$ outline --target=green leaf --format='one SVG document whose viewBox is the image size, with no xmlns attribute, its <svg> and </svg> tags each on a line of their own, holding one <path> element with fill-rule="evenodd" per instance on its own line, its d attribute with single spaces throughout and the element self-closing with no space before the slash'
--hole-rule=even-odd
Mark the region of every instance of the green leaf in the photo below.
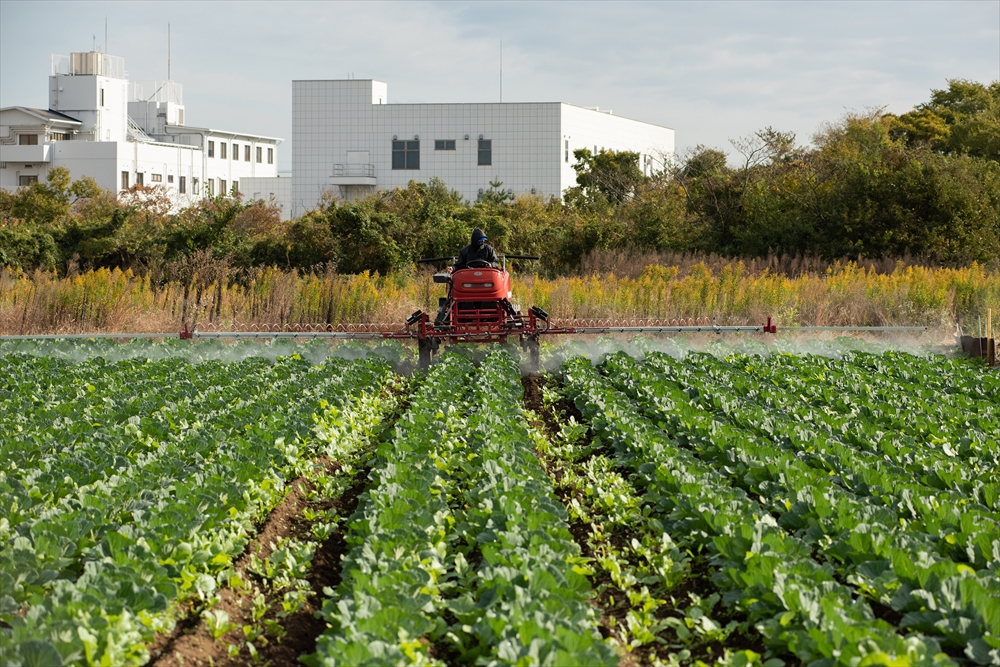
<svg viewBox="0 0 1000 667">
<path fill-rule="evenodd" d="M 38 640 L 31 640 L 23 643 L 19 647 L 21 656 L 23 661 L 23 667 L 62 667 L 63 663 L 61 655 L 52 644 L 46 641 Z"/>
</svg>

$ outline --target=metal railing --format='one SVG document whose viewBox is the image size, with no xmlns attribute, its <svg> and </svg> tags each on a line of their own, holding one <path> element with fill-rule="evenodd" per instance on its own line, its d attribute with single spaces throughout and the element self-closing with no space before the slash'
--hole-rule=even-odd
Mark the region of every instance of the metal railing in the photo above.
<svg viewBox="0 0 1000 667">
<path fill-rule="evenodd" d="M 332 176 L 337 178 L 346 177 L 360 177 L 375 178 L 375 165 L 371 164 L 334 164 Z"/>
<path fill-rule="evenodd" d="M 167 102 L 179 105 L 183 105 L 183 89 L 182 84 L 168 80 L 166 81 L 135 81 L 129 83 L 129 101 L 147 102 L 152 101 L 163 103 Z"/>
<path fill-rule="evenodd" d="M 62 75 L 95 75 L 121 79 L 127 79 L 128 75 L 124 65 L 124 58 L 119 56 L 113 56 L 94 51 L 89 52 L 74 52 L 69 55 L 57 54 L 51 54 L 50 71 L 51 76 Z"/>
</svg>

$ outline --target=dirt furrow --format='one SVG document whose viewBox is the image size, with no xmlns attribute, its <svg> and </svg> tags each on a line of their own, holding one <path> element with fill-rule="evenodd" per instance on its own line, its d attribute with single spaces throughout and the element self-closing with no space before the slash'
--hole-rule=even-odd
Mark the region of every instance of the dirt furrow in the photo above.
<svg viewBox="0 0 1000 667">
<path fill-rule="evenodd" d="M 697 660 L 710 664 L 725 655 L 726 650 L 751 649 L 762 654 L 767 650 L 758 634 L 739 630 L 729 633 L 725 640 L 691 640 L 692 634 L 681 637 L 673 626 L 662 625 L 656 633 L 658 641 L 636 646 L 622 655 L 620 667 L 650 663 L 655 657 L 667 662 L 679 649 L 688 651 L 684 664 L 692 664 Z M 708 598 L 719 591 L 712 580 L 714 571 L 704 554 L 692 554 L 683 580 L 667 589 L 661 585 L 649 584 L 650 591 L 661 600 L 653 615 L 661 621 L 670 617 L 686 622 L 690 619 L 686 611 L 693 600 Z M 600 630 L 605 637 L 614 637 L 624 644 L 629 643 L 627 617 L 632 609 L 629 597 L 647 586 L 638 583 L 623 590 L 616 586 L 608 572 L 594 560 L 594 574 L 590 577 L 594 592 L 591 602 L 600 613 Z M 582 415 L 571 401 L 563 398 L 550 405 L 543 398 L 543 388 L 554 379 L 550 376 L 533 374 L 522 377 L 525 407 L 538 417 L 532 424 L 551 440 L 556 438 L 563 422 L 572 417 L 580 424 L 585 424 Z M 595 549 L 610 547 L 624 555 L 634 539 L 641 542 L 642 536 L 639 532 L 619 527 L 607 532 L 595 532 L 594 527 L 577 519 L 570 522 L 570 530 L 585 557 L 596 558 Z M 585 461 L 596 455 L 614 456 L 612 451 L 594 450 L 572 460 L 556 460 L 541 452 L 536 452 L 543 466 L 552 479 L 556 495 L 567 506 L 574 500 L 586 507 L 591 504 L 584 489 L 563 482 L 569 471 L 578 472 Z M 719 605 L 712 610 L 712 619 L 724 626 L 741 620 Z M 592 442 L 589 430 L 579 444 L 582 450 L 590 449 Z M 601 523 L 601 515 L 592 514 L 596 522 Z"/>
<path fill-rule="evenodd" d="M 359 497 L 367 485 L 369 468 L 365 467 L 355 474 L 347 491 L 337 498 L 309 501 L 314 487 L 304 475 L 291 483 L 286 497 L 269 515 L 255 538 L 251 541 L 235 564 L 231 584 L 218 590 L 219 601 L 210 608 L 216 623 L 210 623 L 196 613 L 189 614 L 170 635 L 162 637 L 149 647 L 151 656 L 149 667 L 234 667 L 252 664 L 267 664 L 274 667 L 299 666 L 299 656 L 315 651 L 316 639 L 327 628 L 326 623 L 314 615 L 324 600 L 323 588 L 334 588 L 340 583 L 342 555 L 347 551 L 340 525 L 317 546 L 307 578 L 312 595 L 306 604 L 292 614 L 281 614 L 281 595 L 272 590 L 251 571 L 252 557 L 264 562 L 283 541 L 311 539 L 312 522 L 304 517 L 306 509 L 316 513 L 335 511 L 339 517 L 349 517 L 357 507 Z M 248 649 L 245 627 L 267 628 L 253 639 L 257 657 Z M 325 460 L 318 462 L 328 474 L 335 474 L 340 466 L 336 463 Z M 255 599 L 258 610 L 266 606 L 266 612 L 254 618 Z"/>
</svg>

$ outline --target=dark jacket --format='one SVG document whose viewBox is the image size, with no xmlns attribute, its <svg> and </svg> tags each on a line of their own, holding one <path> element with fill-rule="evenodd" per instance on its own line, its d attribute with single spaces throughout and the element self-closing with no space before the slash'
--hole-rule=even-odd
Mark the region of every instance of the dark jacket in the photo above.
<svg viewBox="0 0 1000 667">
<path fill-rule="evenodd" d="M 468 268 L 468 262 L 475 260 L 483 260 L 489 262 L 493 268 L 498 268 L 498 257 L 493 247 L 485 243 L 482 248 L 478 248 L 470 245 L 461 249 L 457 260 L 453 267 L 453 270 Z"/>
<path fill-rule="evenodd" d="M 458 258 L 453 267 L 453 271 L 465 268 L 468 268 L 468 263 L 474 260 L 482 260 L 490 263 L 493 268 L 498 268 L 498 258 L 496 253 L 492 246 L 484 243 L 480 245 L 478 240 L 486 238 L 484 233 L 478 227 L 472 233 L 471 244 L 461 249 Z"/>
</svg>

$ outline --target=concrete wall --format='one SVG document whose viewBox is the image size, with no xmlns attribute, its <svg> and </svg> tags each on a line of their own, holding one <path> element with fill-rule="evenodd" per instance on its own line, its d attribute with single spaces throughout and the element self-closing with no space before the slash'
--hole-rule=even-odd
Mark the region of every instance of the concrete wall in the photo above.
<svg viewBox="0 0 1000 667">
<path fill-rule="evenodd" d="M 291 208 L 293 184 L 293 178 L 285 176 L 267 177 L 245 178 L 240 181 L 240 189 L 246 200 L 256 200 L 271 201 L 281 209 L 281 220 L 291 220 Z"/>
<path fill-rule="evenodd" d="M 93 75 L 57 75 L 49 77 L 49 108 L 68 115 L 82 122 L 81 132 L 93 132 L 92 141 L 125 141 L 127 133 L 127 80 Z"/>
<path fill-rule="evenodd" d="M 586 148 L 595 153 L 601 150 L 630 151 L 640 153 L 640 165 L 647 174 L 663 168 L 664 156 L 672 157 L 675 149 L 673 129 L 663 127 L 568 104 L 561 104 L 561 114 L 560 181 L 562 190 L 576 185 L 576 173 L 572 167 L 575 161 L 573 154 L 576 149 Z"/>
</svg>

